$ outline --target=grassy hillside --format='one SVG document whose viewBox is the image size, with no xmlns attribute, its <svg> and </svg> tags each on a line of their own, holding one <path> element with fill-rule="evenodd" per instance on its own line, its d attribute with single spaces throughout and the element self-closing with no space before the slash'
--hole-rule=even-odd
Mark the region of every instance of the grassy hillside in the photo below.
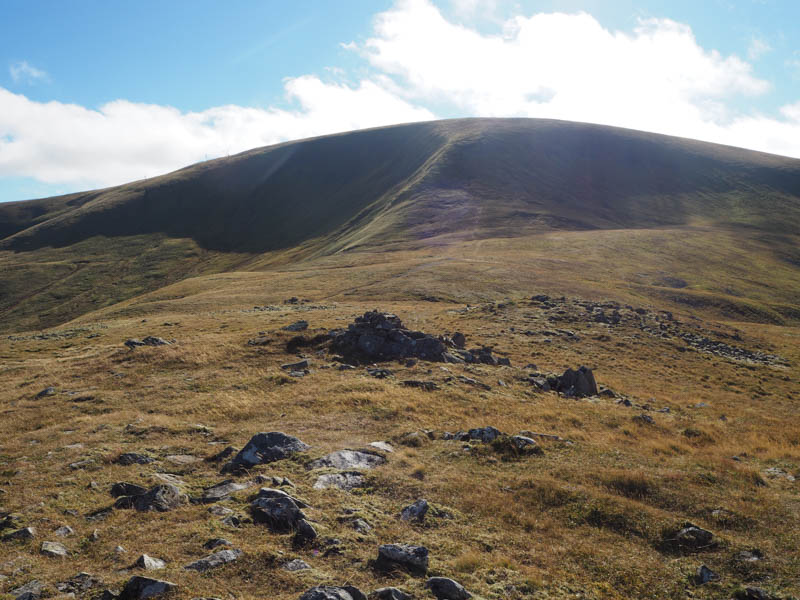
<svg viewBox="0 0 800 600">
<path fill-rule="evenodd" d="M 0 291 L 0 329 L 15 330 L 53 325 L 92 310 L 194 275 L 234 269 L 271 268 L 349 251 L 408 250 L 499 238 L 527 238 L 555 231 L 588 232 L 654 229 L 709 231 L 708 246 L 732 236 L 759 248 L 758 262 L 769 271 L 794 271 L 799 261 L 795 234 L 800 228 L 800 161 L 733 148 L 615 128 L 555 121 L 522 119 L 468 119 L 388 127 L 283 144 L 195 165 L 168 175 L 113 188 L 65 197 L 0 205 L 0 261 L 4 274 Z M 793 281 L 773 280 L 766 286 L 784 300 Z M 716 286 L 735 290 L 737 282 L 727 281 Z M 678 261 L 677 254 L 668 254 L 667 261 Z"/>
</svg>

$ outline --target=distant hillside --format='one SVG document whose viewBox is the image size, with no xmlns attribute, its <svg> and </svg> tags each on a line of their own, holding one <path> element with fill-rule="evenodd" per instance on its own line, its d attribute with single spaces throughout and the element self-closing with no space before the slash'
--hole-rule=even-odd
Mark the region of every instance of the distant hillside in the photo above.
<svg viewBox="0 0 800 600">
<path fill-rule="evenodd" d="M 437 239 L 456 241 L 525 236 L 543 232 L 695 227 L 699 226 L 739 230 L 748 236 L 768 236 L 785 262 L 799 261 L 793 235 L 800 230 L 800 160 L 700 142 L 609 127 L 548 120 L 514 119 L 466 119 L 386 127 L 281 144 L 191 166 L 164 176 L 112 188 L 49 199 L 0 204 L 0 329 L 46 326 L 193 275 L 240 268 L 267 252 L 267 264 L 323 256 L 350 249 L 409 248 Z"/>
</svg>

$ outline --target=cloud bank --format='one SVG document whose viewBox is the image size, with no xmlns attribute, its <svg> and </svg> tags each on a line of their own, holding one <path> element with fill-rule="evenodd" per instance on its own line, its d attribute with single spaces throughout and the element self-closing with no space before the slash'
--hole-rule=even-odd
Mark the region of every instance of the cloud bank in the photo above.
<svg viewBox="0 0 800 600">
<path fill-rule="evenodd" d="M 689 26 L 664 19 L 642 20 L 631 33 L 610 31 L 588 14 L 543 13 L 511 18 L 493 36 L 448 20 L 429 0 L 401 0 L 391 9 L 375 17 L 371 36 L 364 42 L 342 44 L 362 57 L 369 73 L 355 84 L 345 82 L 346 74 L 332 67 L 324 80 L 315 75 L 296 76 L 283 81 L 289 108 L 227 105 L 196 112 L 183 112 L 171 107 L 116 100 L 95 109 L 56 102 L 40 103 L 0 87 L 0 176 L 24 176 L 50 183 L 67 183 L 89 187 L 111 185 L 163 173 L 191 163 L 281 141 L 374 126 L 433 119 L 440 116 L 545 117 L 613 125 L 694 138 L 800 157 L 800 99 L 773 116 L 735 109 L 770 91 L 770 83 L 758 77 L 747 60 L 700 47 Z M 26 63 L 20 63 L 19 79 L 48 77 Z M 751 61 L 769 48 L 757 44 L 751 46 Z"/>
</svg>

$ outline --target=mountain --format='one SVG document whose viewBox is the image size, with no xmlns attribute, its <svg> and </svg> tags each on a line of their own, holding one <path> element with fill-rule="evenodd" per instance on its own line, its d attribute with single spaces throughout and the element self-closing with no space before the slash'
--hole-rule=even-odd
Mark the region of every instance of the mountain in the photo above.
<svg viewBox="0 0 800 600">
<path fill-rule="evenodd" d="M 791 295 L 800 262 L 797 234 L 800 229 L 800 160 L 696 141 L 603 126 L 537 119 L 462 119 L 379 128 L 280 144 L 190 166 L 170 174 L 107 189 L 46 199 L 0 204 L 0 263 L 4 272 L 0 294 L 0 328 L 8 330 L 49 326 L 192 276 L 225 271 L 268 269 L 357 252 L 412 251 L 501 239 L 531 239 L 556 232 L 582 233 L 594 253 L 608 242 L 608 232 L 659 232 L 694 240 L 703 230 L 706 246 L 721 251 L 724 264 L 743 247 L 751 247 L 762 269 L 774 265 L 782 279 L 773 298 L 756 294 L 755 300 L 777 302 L 781 307 L 764 307 L 775 318 L 796 314 Z M 666 265 L 681 263 L 680 250 L 668 243 L 657 251 Z M 692 289 L 666 270 L 662 282 Z M 639 242 L 664 244 L 645 234 Z M 735 298 L 735 282 L 724 282 Z"/>
</svg>

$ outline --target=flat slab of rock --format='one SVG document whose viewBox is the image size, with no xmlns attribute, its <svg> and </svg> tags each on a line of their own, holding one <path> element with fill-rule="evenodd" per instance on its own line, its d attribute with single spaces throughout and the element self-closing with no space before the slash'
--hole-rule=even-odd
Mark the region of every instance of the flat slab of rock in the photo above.
<svg viewBox="0 0 800 600">
<path fill-rule="evenodd" d="M 204 489 L 203 494 L 199 500 L 204 503 L 214 503 L 226 499 L 232 494 L 252 487 L 256 484 L 252 481 L 236 482 L 230 478 L 212 486 Z"/>
<path fill-rule="evenodd" d="M 438 600 L 469 600 L 472 596 L 463 586 L 454 580 L 442 577 L 432 577 L 427 580 L 425 586 L 435 595 Z"/>
<path fill-rule="evenodd" d="M 202 572 L 212 569 L 220 567 L 228 563 L 236 561 L 242 555 L 242 551 L 237 549 L 227 549 L 219 551 L 208 556 L 193 562 L 185 566 L 184 569 Z"/>
<path fill-rule="evenodd" d="M 262 432 L 253 436 L 245 446 L 223 470 L 235 470 L 240 467 L 245 468 L 250 468 L 256 465 L 269 463 L 287 458 L 293 454 L 307 450 L 309 446 L 297 438 L 281 432 Z"/>
<path fill-rule="evenodd" d="M 365 477 L 360 472 L 344 472 L 342 473 L 337 473 L 320 475 L 315 482 L 313 486 L 314 489 L 320 489 L 337 488 L 346 491 L 350 491 L 356 488 L 365 486 Z"/>
<path fill-rule="evenodd" d="M 340 469 L 371 469 L 386 463 L 386 458 L 380 454 L 369 452 L 349 450 L 340 450 L 327 455 L 310 463 L 308 468 L 313 469 L 329 467 Z"/>
<path fill-rule="evenodd" d="M 68 556 L 68 550 L 61 544 L 54 542 L 44 541 L 41 546 L 40 551 L 43 555 L 55 558 L 60 558 Z"/>
<path fill-rule="evenodd" d="M 408 571 L 413 574 L 426 574 L 428 567 L 428 549 L 422 546 L 416 546 L 404 544 L 386 544 L 379 546 L 376 567 L 386 570 L 403 569 Z"/>
<path fill-rule="evenodd" d="M 160 596 L 176 590 L 177 586 L 173 583 L 140 576 L 133 576 L 126 584 L 119 596 L 119 600 L 144 600 L 148 598 Z"/>
<path fill-rule="evenodd" d="M 286 331 L 290 331 L 295 332 L 307 330 L 309 325 L 307 321 L 301 320 L 281 328 Z"/>
<path fill-rule="evenodd" d="M 170 455 L 166 457 L 166 460 L 174 464 L 179 465 L 186 465 L 195 463 L 201 460 L 200 458 L 192 455 L 184 454 L 180 454 L 176 455 Z"/>
<path fill-rule="evenodd" d="M 393 446 L 389 443 L 385 441 L 376 441 L 368 444 L 368 446 L 377 450 L 384 452 L 390 453 L 394 452 Z"/>
</svg>

